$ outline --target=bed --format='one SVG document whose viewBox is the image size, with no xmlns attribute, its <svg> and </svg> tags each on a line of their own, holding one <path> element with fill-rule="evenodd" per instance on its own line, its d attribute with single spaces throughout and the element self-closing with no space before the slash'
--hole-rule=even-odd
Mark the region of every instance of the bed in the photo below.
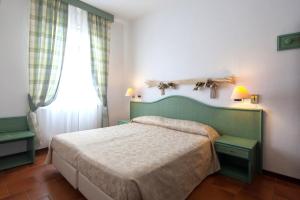
<svg viewBox="0 0 300 200">
<path fill-rule="evenodd" d="M 185 199 L 196 186 L 207 176 L 219 170 L 219 164 L 214 149 L 213 142 L 218 136 L 217 131 L 206 124 L 198 123 L 203 121 L 196 110 L 201 108 L 201 115 L 206 115 L 206 119 L 211 118 L 213 113 L 217 123 L 225 112 L 215 112 L 214 108 L 188 98 L 178 97 L 170 97 L 152 104 L 131 102 L 131 113 L 132 123 L 111 127 L 64 134 L 54 137 L 49 148 L 48 163 L 52 163 L 72 185 L 74 188 L 78 188 L 84 196 L 91 200 L 101 199 L 106 200 L 118 199 L 138 200 L 169 199 L 176 200 Z M 240 124 L 235 126 L 239 129 L 240 125 L 244 125 L 241 134 L 245 133 L 255 122 L 255 115 L 248 111 L 243 111 L 237 116 L 244 117 Z M 223 122 L 215 127 L 219 128 L 230 119 L 228 114 L 235 114 L 241 110 L 229 109 Z M 183 106 L 178 106 L 178 103 L 188 108 L 183 110 Z M 169 107 L 177 103 L 177 107 Z M 197 106 L 191 106 L 195 101 Z M 200 120 L 190 119 L 196 117 Z M 195 107 L 189 111 L 190 107 Z"/>
</svg>

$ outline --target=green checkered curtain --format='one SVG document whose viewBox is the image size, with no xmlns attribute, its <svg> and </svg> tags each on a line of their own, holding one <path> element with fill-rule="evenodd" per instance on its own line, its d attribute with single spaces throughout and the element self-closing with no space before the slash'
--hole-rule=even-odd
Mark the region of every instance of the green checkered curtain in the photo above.
<svg viewBox="0 0 300 200">
<path fill-rule="evenodd" d="M 29 63 L 29 103 L 31 111 L 35 111 L 39 107 L 51 104 L 55 98 L 57 91 L 62 69 L 64 53 L 66 41 L 68 17 L 68 5 L 60 0 L 32 0 L 31 3 L 30 26 Z"/>
<path fill-rule="evenodd" d="M 88 14 L 88 18 L 90 38 L 91 52 L 91 66 L 93 82 L 95 88 L 102 104 L 102 127 L 108 126 L 108 118 L 107 95 L 107 90 L 108 72 L 109 52 L 110 34 L 111 22 L 99 16 L 89 13 Z"/>
</svg>

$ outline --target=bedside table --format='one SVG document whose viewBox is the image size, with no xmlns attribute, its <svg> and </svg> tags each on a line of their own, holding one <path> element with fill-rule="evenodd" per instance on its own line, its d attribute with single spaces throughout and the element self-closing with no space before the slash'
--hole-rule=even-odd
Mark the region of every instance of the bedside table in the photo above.
<svg viewBox="0 0 300 200">
<path fill-rule="evenodd" d="M 119 125 L 130 123 L 130 120 L 119 120 L 118 122 L 118 126 Z"/>
<path fill-rule="evenodd" d="M 226 135 L 222 135 L 215 143 L 215 148 L 218 155 L 221 167 L 220 173 L 224 175 L 232 177 L 240 180 L 246 182 L 250 183 L 252 180 L 257 170 L 256 168 L 257 150 L 257 140 L 248 139 L 237 137 Z"/>
</svg>

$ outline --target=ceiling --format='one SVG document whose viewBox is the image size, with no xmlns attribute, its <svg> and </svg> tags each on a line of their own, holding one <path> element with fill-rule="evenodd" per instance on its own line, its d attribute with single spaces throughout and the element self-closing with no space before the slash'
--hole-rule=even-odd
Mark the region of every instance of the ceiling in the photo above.
<svg viewBox="0 0 300 200">
<path fill-rule="evenodd" d="M 164 6 L 162 5 L 168 1 L 169 0 L 81 0 L 102 10 L 106 11 L 118 17 L 131 20 L 142 16 L 162 6 Z"/>
</svg>

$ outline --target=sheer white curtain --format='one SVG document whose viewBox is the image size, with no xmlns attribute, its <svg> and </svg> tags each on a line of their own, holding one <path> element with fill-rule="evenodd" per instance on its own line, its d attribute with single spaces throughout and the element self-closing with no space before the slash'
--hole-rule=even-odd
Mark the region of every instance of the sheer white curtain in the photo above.
<svg viewBox="0 0 300 200">
<path fill-rule="evenodd" d="M 87 12 L 83 10 L 70 5 L 69 6 L 68 27 L 66 44 L 63 69 L 56 100 L 50 106 L 39 108 L 37 111 L 37 115 L 41 137 L 40 146 L 44 147 L 48 145 L 50 140 L 54 135 L 62 133 L 95 128 L 100 127 L 101 117 L 101 107 L 95 90 L 93 86 L 91 71 L 90 40 L 88 26 Z"/>
</svg>

